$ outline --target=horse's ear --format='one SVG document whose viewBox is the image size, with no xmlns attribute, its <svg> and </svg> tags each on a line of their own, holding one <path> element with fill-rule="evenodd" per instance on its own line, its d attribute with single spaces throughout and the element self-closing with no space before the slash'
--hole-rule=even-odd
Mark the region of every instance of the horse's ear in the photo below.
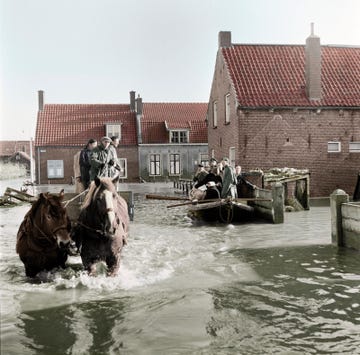
<svg viewBox="0 0 360 355">
<path fill-rule="evenodd" d="M 116 184 L 119 180 L 120 176 L 118 173 L 112 180 L 112 182 L 115 186 Z"/>
<path fill-rule="evenodd" d="M 60 199 L 63 199 L 64 195 L 64 189 L 62 189 L 59 194 Z"/>
<path fill-rule="evenodd" d="M 39 200 L 46 200 L 47 198 L 46 194 L 42 193 L 40 193 L 39 198 Z"/>
<path fill-rule="evenodd" d="M 95 181 L 95 184 L 98 188 L 100 184 L 100 180 L 99 177 L 96 177 L 94 181 Z"/>
</svg>

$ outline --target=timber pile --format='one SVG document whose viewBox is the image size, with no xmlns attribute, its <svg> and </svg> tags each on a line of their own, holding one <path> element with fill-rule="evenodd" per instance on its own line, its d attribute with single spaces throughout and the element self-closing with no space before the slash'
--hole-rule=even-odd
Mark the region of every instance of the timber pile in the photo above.
<svg viewBox="0 0 360 355">
<path fill-rule="evenodd" d="M 25 192 L 21 191 L 11 188 L 8 187 L 5 192 L 4 194 L 5 195 L 0 197 L 0 206 L 12 205 L 16 205 L 18 201 L 23 202 L 34 202 L 36 199 L 36 197 Z M 13 200 L 15 199 L 16 201 Z"/>
</svg>

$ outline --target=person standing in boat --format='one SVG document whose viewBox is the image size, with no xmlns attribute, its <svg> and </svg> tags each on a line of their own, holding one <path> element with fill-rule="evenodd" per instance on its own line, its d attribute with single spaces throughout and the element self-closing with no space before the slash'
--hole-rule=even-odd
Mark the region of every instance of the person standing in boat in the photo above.
<svg viewBox="0 0 360 355">
<path fill-rule="evenodd" d="M 232 198 L 236 198 L 237 196 L 237 192 L 236 187 L 237 181 L 234 169 L 230 164 L 230 162 L 229 158 L 225 157 L 222 160 L 223 169 L 222 184 L 221 197 L 224 198 L 231 196 Z"/>
</svg>

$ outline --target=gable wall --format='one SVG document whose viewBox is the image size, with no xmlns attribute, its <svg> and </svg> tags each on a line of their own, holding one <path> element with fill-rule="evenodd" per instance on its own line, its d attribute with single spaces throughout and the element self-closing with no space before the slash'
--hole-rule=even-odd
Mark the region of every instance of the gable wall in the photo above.
<svg viewBox="0 0 360 355">
<path fill-rule="evenodd" d="M 310 170 L 310 190 L 311 196 L 329 196 L 335 189 L 341 188 L 352 196 L 360 166 L 360 153 L 349 153 L 349 141 L 355 141 L 360 142 L 360 108 L 357 110 L 323 109 L 319 112 L 315 109 L 277 109 L 273 110 L 255 109 L 248 110 L 242 109 L 235 110 L 236 100 L 223 61 L 222 56 L 218 54 L 216 63 L 209 104 L 208 144 L 210 155 L 213 148 L 215 152 L 215 158 L 219 159 L 223 156 L 228 156 L 229 147 L 236 146 L 236 164 L 240 164 L 244 171 L 256 168 L 267 170 L 274 167 L 306 168 Z M 224 97 L 229 90 L 232 92 L 231 122 L 228 126 L 224 124 L 225 115 L 224 102 Z M 337 140 L 341 142 L 341 153 L 327 153 L 327 142 Z M 213 129 L 212 120 L 212 103 L 216 98 L 218 102 L 218 127 Z"/>
</svg>

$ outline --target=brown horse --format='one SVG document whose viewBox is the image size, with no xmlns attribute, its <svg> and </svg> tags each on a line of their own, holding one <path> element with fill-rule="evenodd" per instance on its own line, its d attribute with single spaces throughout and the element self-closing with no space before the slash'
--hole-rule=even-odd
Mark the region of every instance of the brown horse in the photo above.
<svg viewBox="0 0 360 355">
<path fill-rule="evenodd" d="M 77 225 L 73 230 L 72 237 L 80 250 L 83 265 L 90 275 L 96 275 L 96 263 L 103 261 L 107 264 L 108 271 L 108 275 L 113 276 L 117 275 L 120 265 L 120 253 L 123 246 L 127 240 L 129 225 L 128 207 L 126 201 L 118 195 L 114 184 L 118 181 L 118 177 L 113 180 L 109 178 L 97 178 L 91 184 L 81 210 Z"/>
<path fill-rule="evenodd" d="M 24 264 L 26 275 L 33 278 L 39 272 L 45 270 L 49 271 L 56 267 L 65 267 L 65 263 L 67 259 L 68 253 L 67 247 L 69 246 L 71 225 L 65 209 L 62 204 L 64 193 L 63 189 L 58 196 L 47 193 L 41 193 L 37 201 L 33 203 L 32 207 L 25 216 L 23 221 L 20 226 L 17 236 L 16 251 Z"/>
</svg>

